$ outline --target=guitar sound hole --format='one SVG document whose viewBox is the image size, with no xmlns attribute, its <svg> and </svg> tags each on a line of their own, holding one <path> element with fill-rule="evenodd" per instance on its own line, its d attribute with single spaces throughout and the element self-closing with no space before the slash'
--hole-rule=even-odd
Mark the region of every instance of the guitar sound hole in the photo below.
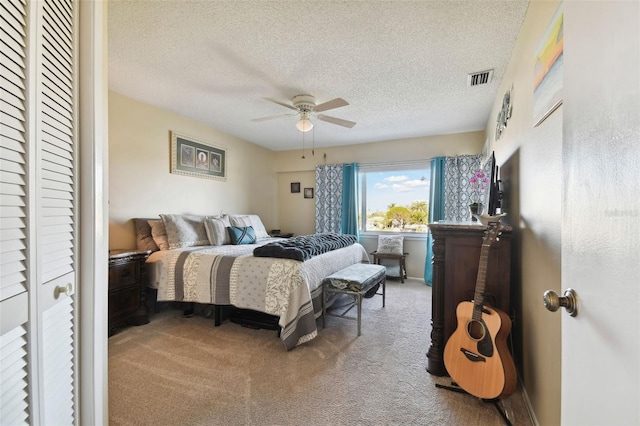
<svg viewBox="0 0 640 426">
<path fill-rule="evenodd" d="M 470 337 L 474 340 L 479 341 L 483 339 L 485 335 L 485 328 L 481 322 L 475 320 L 471 320 L 467 325 L 467 331 Z"/>
</svg>

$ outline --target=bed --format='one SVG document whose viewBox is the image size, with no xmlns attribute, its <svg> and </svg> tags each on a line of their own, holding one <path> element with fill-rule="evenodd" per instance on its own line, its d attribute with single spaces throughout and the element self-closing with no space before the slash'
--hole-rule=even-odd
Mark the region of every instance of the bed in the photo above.
<svg viewBox="0 0 640 426">
<path fill-rule="evenodd" d="M 283 239 L 265 237 L 259 223 L 254 223 L 260 237 L 249 244 L 222 244 L 210 245 L 211 242 L 221 242 L 222 234 L 216 238 L 211 230 L 212 240 L 206 245 L 169 247 L 153 252 L 147 260 L 149 266 L 150 286 L 157 290 L 157 301 L 171 301 L 192 302 L 217 306 L 228 305 L 279 316 L 280 338 L 288 350 L 317 337 L 316 319 L 321 315 L 321 281 L 327 276 L 354 263 L 369 262 L 368 254 L 362 245 L 355 243 L 309 257 L 305 261 L 276 257 L 256 257 L 253 253 L 257 247 L 267 247 Z M 168 234 L 172 233 L 170 221 L 166 221 Z"/>
</svg>

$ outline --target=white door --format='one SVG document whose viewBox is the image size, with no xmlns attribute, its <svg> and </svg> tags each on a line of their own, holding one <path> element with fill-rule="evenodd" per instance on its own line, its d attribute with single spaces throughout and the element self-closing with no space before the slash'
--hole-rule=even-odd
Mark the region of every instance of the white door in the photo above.
<svg viewBox="0 0 640 426">
<path fill-rule="evenodd" d="M 2 0 L 0 7 L 1 100 L 0 105 L 0 240 L 2 244 L 0 263 L 0 349 L 1 363 L 0 424 L 77 424 L 76 318 L 77 208 L 76 54 L 77 12 L 73 0 L 49 0 L 28 2 L 24 0 Z"/>
<path fill-rule="evenodd" d="M 640 2 L 564 2 L 565 42 L 563 128 L 563 158 L 564 180 L 562 236 L 562 284 L 577 291 L 580 311 L 574 319 L 562 311 L 562 393 L 561 416 L 563 425 L 636 425 L 640 424 L 640 250 Z"/>
</svg>

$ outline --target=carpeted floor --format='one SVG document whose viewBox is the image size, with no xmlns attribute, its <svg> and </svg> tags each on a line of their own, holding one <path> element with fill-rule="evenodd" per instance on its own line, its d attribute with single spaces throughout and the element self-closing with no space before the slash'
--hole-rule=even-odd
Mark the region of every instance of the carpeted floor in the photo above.
<svg viewBox="0 0 640 426">
<path fill-rule="evenodd" d="M 425 369 L 430 329 L 431 289 L 418 279 L 410 279 L 403 282 L 388 280 L 386 308 L 382 308 L 380 295 L 363 301 L 362 336 L 356 337 L 356 322 L 332 317 L 327 317 L 327 329 L 320 328 L 318 338 L 286 352 L 275 331 L 248 329 L 227 321 L 215 328 L 212 319 L 199 315 L 183 319 L 182 311 L 168 307 L 153 316 L 149 325 L 124 329 L 109 339 L 109 411 L 110 425 L 505 425 L 494 405 L 471 396 L 436 388 L 434 383 L 449 384 L 449 379 L 431 376 Z M 514 425 L 531 425 L 520 390 L 503 402 Z"/>
</svg>

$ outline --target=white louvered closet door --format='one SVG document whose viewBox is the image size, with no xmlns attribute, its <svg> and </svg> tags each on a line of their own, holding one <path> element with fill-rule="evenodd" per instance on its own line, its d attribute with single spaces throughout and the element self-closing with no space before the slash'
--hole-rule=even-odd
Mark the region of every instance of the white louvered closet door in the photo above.
<svg viewBox="0 0 640 426">
<path fill-rule="evenodd" d="M 75 31 L 77 19 L 73 0 L 1 0 L 0 5 L 0 82 L 1 86 L 0 119 L 0 352 L 0 425 L 29 424 L 60 425 L 77 423 L 76 324 L 76 216 L 76 86 Z"/>
</svg>

